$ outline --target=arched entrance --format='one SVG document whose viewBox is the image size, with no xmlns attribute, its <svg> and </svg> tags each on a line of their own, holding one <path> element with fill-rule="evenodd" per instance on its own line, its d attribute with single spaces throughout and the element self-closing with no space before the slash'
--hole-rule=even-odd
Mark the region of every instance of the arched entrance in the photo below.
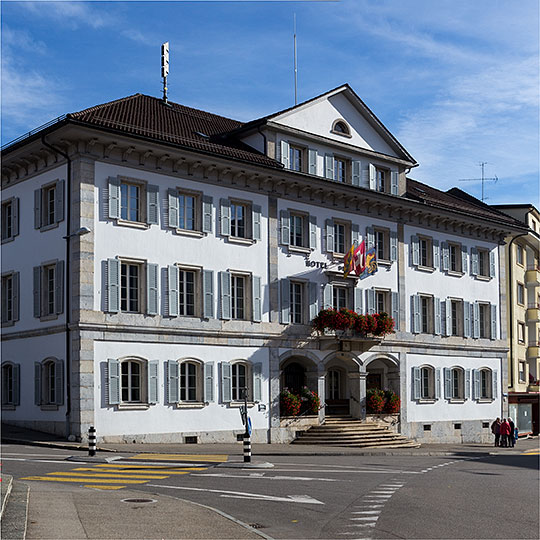
<svg viewBox="0 0 540 540">
<path fill-rule="evenodd" d="M 306 385 L 306 368 L 302 366 L 299 362 L 293 361 L 283 369 L 283 382 L 282 387 L 289 389 L 293 393 L 299 393 L 302 387 Z"/>
<path fill-rule="evenodd" d="M 343 353 L 338 353 L 326 358 L 325 367 L 326 374 L 325 377 L 325 415 L 330 416 L 342 416 L 351 414 L 351 401 L 358 392 L 355 392 L 355 385 L 354 381 L 359 372 L 360 366 L 351 356 Z"/>
<path fill-rule="evenodd" d="M 399 373 L 399 366 L 397 360 L 391 357 L 382 355 L 373 357 L 366 362 L 366 390 L 373 389 L 390 390 L 399 395 L 400 394 Z"/>
</svg>

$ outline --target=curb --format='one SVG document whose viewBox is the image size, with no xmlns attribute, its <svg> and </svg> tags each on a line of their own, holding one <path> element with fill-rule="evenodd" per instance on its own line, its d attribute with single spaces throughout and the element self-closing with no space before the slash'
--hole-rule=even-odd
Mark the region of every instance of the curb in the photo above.
<svg viewBox="0 0 540 540">
<path fill-rule="evenodd" d="M 6 437 L 2 437 L 1 442 L 7 444 L 18 444 L 31 446 L 46 447 L 70 450 L 77 450 L 88 451 L 88 446 L 84 446 L 79 444 L 53 442 L 45 441 L 34 441 L 23 439 L 12 438 Z M 97 448 L 96 450 L 100 452 L 106 452 L 117 453 L 118 450 L 106 448 Z"/>
<path fill-rule="evenodd" d="M 4 514 L 10 494 L 12 490 L 13 484 L 13 476 L 6 474 L 1 474 L 1 497 L 2 497 L 0 513 L 0 521 Z"/>
</svg>

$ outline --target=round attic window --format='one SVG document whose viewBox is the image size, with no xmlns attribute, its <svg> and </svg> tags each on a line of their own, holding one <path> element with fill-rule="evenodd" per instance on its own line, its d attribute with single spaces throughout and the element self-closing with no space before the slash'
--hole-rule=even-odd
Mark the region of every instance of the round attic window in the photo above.
<svg viewBox="0 0 540 540">
<path fill-rule="evenodd" d="M 337 134 L 350 137 L 350 131 L 349 127 L 344 120 L 336 120 L 333 124 L 332 129 L 331 131 L 336 134 Z"/>
</svg>

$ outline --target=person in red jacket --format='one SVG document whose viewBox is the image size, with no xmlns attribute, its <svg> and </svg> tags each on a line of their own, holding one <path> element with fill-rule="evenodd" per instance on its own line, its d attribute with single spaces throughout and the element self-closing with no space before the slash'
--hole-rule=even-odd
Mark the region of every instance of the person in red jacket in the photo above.
<svg viewBox="0 0 540 540">
<path fill-rule="evenodd" d="M 510 426 L 506 419 L 507 418 L 503 418 L 500 428 L 501 438 L 501 446 L 506 448 L 509 444 Z"/>
</svg>

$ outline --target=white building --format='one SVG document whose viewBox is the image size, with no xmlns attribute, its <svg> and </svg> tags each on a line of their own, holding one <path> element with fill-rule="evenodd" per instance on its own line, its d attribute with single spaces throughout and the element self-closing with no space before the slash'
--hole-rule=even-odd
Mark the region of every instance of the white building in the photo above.
<svg viewBox="0 0 540 540">
<path fill-rule="evenodd" d="M 62 117 L 2 148 L 2 415 L 5 422 L 83 438 L 93 424 L 101 441 L 232 441 L 244 430 L 240 420 L 241 390 L 247 384 L 255 442 L 290 441 L 296 428 L 280 420 L 279 395 L 281 388 L 308 385 L 328 405 L 319 412 L 319 421 L 339 406 L 357 418 L 365 417 L 366 385 L 390 388 L 401 395 L 401 434 L 423 441 L 490 441 L 489 422 L 506 412 L 507 355 L 503 239 L 522 230 L 518 222 L 456 189 L 442 192 L 405 177 L 417 163 L 346 84 L 298 106 L 246 124 L 139 94 Z M 362 313 L 389 312 L 396 320 L 396 333 L 382 339 L 318 337 L 309 323 L 322 307 L 348 307 Z M 379 271 L 368 279 L 344 278 L 340 265 L 350 244 L 363 238 L 377 249 Z"/>
</svg>

